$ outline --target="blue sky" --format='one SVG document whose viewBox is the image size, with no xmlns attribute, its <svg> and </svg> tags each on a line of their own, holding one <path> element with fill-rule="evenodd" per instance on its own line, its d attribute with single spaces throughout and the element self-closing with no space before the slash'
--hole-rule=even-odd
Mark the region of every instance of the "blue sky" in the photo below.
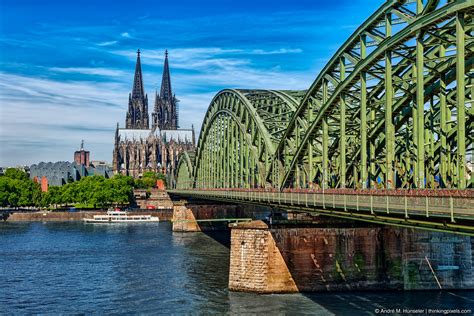
<svg viewBox="0 0 474 316">
<path fill-rule="evenodd" d="M 78 149 L 81 139 L 85 139 L 85 148 L 91 151 L 91 159 L 111 161 L 115 126 L 117 122 L 123 127 L 132 83 L 137 49 L 142 51 L 142 70 L 151 113 L 154 102 L 154 91 L 159 88 L 165 49 L 169 49 L 169 55 L 173 90 L 180 101 L 180 126 L 189 129 L 193 123 L 199 132 L 206 109 L 212 98 L 220 89 L 228 88 L 307 89 L 321 69 L 339 47 L 361 23 L 381 5 L 382 1 L 345 0 L 333 1 L 223 1 L 180 1 L 44 0 L 40 1 L 0 0 L 0 166 L 9 166 L 47 161 L 72 160 L 74 151 Z"/>
</svg>

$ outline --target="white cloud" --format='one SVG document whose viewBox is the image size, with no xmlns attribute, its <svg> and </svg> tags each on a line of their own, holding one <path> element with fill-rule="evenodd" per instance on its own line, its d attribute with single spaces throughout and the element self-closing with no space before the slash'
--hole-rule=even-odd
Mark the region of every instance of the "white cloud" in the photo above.
<svg viewBox="0 0 474 316">
<path fill-rule="evenodd" d="M 273 50 L 264 50 L 258 49 L 252 50 L 250 54 L 261 55 L 268 55 L 287 54 L 303 53 L 302 49 L 296 48 L 298 49 L 294 49 L 280 48 L 281 49 Z"/>
<path fill-rule="evenodd" d="M 97 46 L 108 46 L 116 44 L 119 41 L 107 41 L 99 43 L 98 42 Z"/>
<path fill-rule="evenodd" d="M 169 50 L 170 58 L 173 62 L 173 68 L 196 70 L 196 68 L 217 67 L 232 65 L 241 65 L 250 63 L 249 57 L 253 55 L 266 55 L 289 54 L 301 53 L 303 51 L 298 48 L 296 49 L 282 48 L 274 50 L 252 49 L 254 50 L 232 49 L 226 49 L 214 47 L 202 47 L 198 48 L 180 48 Z M 152 65 L 162 65 L 164 60 L 164 53 L 165 49 L 150 49 L 142 51 L 142 63 Z M 129 50 L 118 50 L 111 52 L 115 54 L 128 57 L 132 59 L 136 57 L 135 53 Z M 239 56 L 247 56 L 247 58 L 243 58 Z"/>
<path fill-rule="evenodd" d="M 127 88 L 119 84 L 94 82 L 77 81 L 63 82 L 52 80 L 0 73 L 0 165 L 32 164 L 42 159 L 55 160 L 71 160 L 73 151 L 77 149 L 81 139 L 85 139 L 94 159 L 102 159 L 110 161 L 113 143 L 113 131 L 117 121 L 122 122 L 126 112 Z"/>
<path fill-rule="evenodd" d="M 196 48 L 174 49 L 170 50 L 170 66 L 172 73 L 173 86 L 178 88 L 177 95 L 182 96 L 178 89 L 182 89 L 186 92 L 199 91 L 208 91 L 214 87 L 262 88 L 275 89 L 305 89 L 314 81 L 315 75 L 307 71 L 295 72 L 282 70 L 279 64 L 269 68 L 263 68 L 260 64 L 252 62 L 249 55 L 265 55 L 291 53 L 300 53 L 301 49 L 253 50 L 223 49 L 212 47 L 210 48 Z M 145 81 L 158 85 L 161 80 L 161 74 L 154 75 L 146 71 L 146 65 L 162 67 L 164 60 L 164 50 L 159 49 L 143 50 L 141 62 L 144 66 L 144 73 Z M 119 55 L 128 57 L 133 60 L 136 58 L 133 52 L 123 50 L 111 52 Z"/>
<path fill-rule="evenodd" d="M 193 124 L 196 132 L 196 139 L 199 134 L 200 129 L 206 112 L 209 105 L 215 95 L 214 91 L 209 93 L 196 93 L 184 94 L 178 97 L 180 101 L 179 106 L 179 123 L 180 127 L 185 128 L 190 128 Z"/>
<path fill-rule="evenodd" d="M 124 32 L 120 34 L 122 35 L 121 36 L 125 38 L 131 38 L 130 34 L 128 32 Z"/>
</svg>

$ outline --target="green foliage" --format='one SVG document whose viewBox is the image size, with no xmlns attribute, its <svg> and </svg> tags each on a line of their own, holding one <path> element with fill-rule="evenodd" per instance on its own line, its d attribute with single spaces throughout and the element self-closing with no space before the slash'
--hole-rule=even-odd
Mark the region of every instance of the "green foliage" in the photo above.
<svg viewBox="0 0 474 316">
<path fill-rule="evenodd" d="M 28 178 L 27 174 L 17 169 L 7 169 L 4 176 L 0 176 L 0 205 L 13 207 L 24 206 L 36 206 L 47 207 L 61 205 L 72 205 L 76 204 L 103 208 L 113 205 L 126 205 L 132 203 L 133 199 L 133 188 L 140 188 L 148 189 L 155 186 L 158 179 L 164 179 L 165 175 L 151 172 L 146 172 L 142 179 L 135 180 L 130 176 L 117 175 L 109 179 L 96 175 L 95 176 L 83 177 L 80 181 L 74 182 L 70 182 L 62 186 L 50 186 L 47 192 L 42 192 L 39 184 L 34 182 Z"/>
<path fill-rule="evenodd" d="M 418 284 L 419 286 L 420 280 L 420 275 L 419 271 L 420 271 L 418 263 L 410 262 L 406 267 L 407 272 L 405 272 L 407 275 L 408 282 L 406 285 L 407 289 L 409 289 L 416 288 Z"/>
<path fill-rule="evenodd" d="M 356 253 L 354 256 L 353 261 L 355 269 L 354 270 L 354 275 L 359 278 L 364 277 L 365 263 L 364 257 L 362 253 Z"/>
<path fill-rule="evenodd" d="M 403 276 L 402 265 L 401 260 L 400 258 L 396 258 L 391 261 L 389 261 L 389 265 L 388 270 L 390 277 L 395 279 L 402 280 Z"/>
<path fill-rule="evenodd" d="M 39 204 L 41 200 L 41 194 L 40 185 L 30 180 L 25 172 L 14 168 L 10 168 L 6 170 L 4 175 L 0 177 L 0 206 L 7 206 L 15 207 L 22 206 L 30 206 Z"/>
<path fill-rule="evenodd" d="M 166 176 L 162 173 L 148 172 L 144 172 L 141 179 L 137 179 L 136 178 L 134 187 L 138 189 L 148 189 L 156 186 L 157 179 L 158 180 L 162 180 L 164 181 L 166 187 Z"/>
<path fill-rule="evenodd" d="M 60 187 L 50 187 L 48 192 L 43 195 L 43 206 L 58 204 L 75 204 L 86 205 L 90 207 L 97 207 L 104 208 L 113 204 L 117 204 L 122 205 L 131 203 L 133 199 L 133 190 L 134 182 L 133 178 L 120 175 L 117 175 L 110 179 L 107 179 L 101 176 L 95 175 L 96 176 L 84 177 L 79 181 L 67 184 Z"/>
<path fill-rule="evenodd" d="M 4 176 L 11 179 L 22 180 L 27 180 L 29 179 L 27 174 L 23 171 L 15 168 L 9 168 L 5 170 Z"/>
<path fill-rule="evenodd" d="M 135 184 L 134 179 L 126 176 L 118 175 L 110 179 L 106 179 L 101 176 L 84 177 L 80 181 L 68 183 L 62 187 L 50 186 L 47 192 L 41 192 L 40 185 L 29 179 L 25 172 L 15 169 L 7 169 L 4 176 L 0 176 L 0 205 L 13 207 L 24 206 L 36 206 L 47 207 L 55 205 L 68 205 L 79 203 L 103 208 L 113 204 L 118 204 L 122 205 L 131 203 L 133 199 L 133 188 Z"/>
</svg>

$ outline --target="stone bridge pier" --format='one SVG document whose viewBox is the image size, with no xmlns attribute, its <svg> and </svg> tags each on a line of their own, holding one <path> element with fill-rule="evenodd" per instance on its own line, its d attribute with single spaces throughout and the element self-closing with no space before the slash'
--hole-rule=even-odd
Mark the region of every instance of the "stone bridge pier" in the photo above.
<svg viewBox="0 0 474 316">
<path fill-rule="evenodd" d="M 385 226 L 357 227 L 346 227 L 335 224 L 331 227 L 292 226 L 278 225 L 271 227 L 262 220 L 234 225 L 231 232 L 231 242 L 229 280 L 229 289 L 235 291 L 269 293 L 362 290 L 397 290 L 442 289 L 474 289 L 473 252 L 471 237 L 459 235 Z"/>
</svg>

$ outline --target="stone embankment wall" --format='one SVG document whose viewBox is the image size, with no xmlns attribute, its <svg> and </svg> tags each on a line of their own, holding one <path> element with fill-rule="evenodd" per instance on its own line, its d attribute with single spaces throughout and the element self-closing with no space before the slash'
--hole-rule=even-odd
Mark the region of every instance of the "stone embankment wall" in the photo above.
<svg viewBox="0 0 474 316">
<path fill-rule="evenodd" d="M 156 189 L 152 189 L 150 192 L 150 197 L 146 198 L 137 197 L 136 202 L 138 207 L 142 209 L 146 209 L 150 206 L 151 206 L 157 209 L 167 209 L 171 210 L 173 207 L 173 203 L 170 198 L 167 192 L 165 191 L 160 190 Z M 147 191 L 142 190 L 145 192 Z"/>
<path fill-rule="evenodd" d="M 107 212 L 105 211 L 80 211 L 78 212 L 44 212 L 22 213 L 13 213 L 8 217 L 7 221 L 11 222 L 24 221 L 80 221 L 84 218 L 92 218 L 93 215 L 104 214 Z M 163 221 L 171 220 L 172 216 L 172 210 L 155 211 L 157 210 L 145 210 L 141 211 L 133 212 L 134 215 L 149 214 L 153 216 L 158 216 L 162 222 Z"/>
<path fill-rule="evenodd" d="M 458 235 L 392 227 L 348 228 L 277 228 L 271 229 L 261 220 L 249 223 L 240 224 L 232 229 L 229 280 L 229 290 L 265 293 L 292 292 L 305 291 L 309 292 L 318 291 L 409 289 L 439 289 L 465 289 L 474 287 L 473 268 L 473 255 L 470 237 Z"/>
</svg>

